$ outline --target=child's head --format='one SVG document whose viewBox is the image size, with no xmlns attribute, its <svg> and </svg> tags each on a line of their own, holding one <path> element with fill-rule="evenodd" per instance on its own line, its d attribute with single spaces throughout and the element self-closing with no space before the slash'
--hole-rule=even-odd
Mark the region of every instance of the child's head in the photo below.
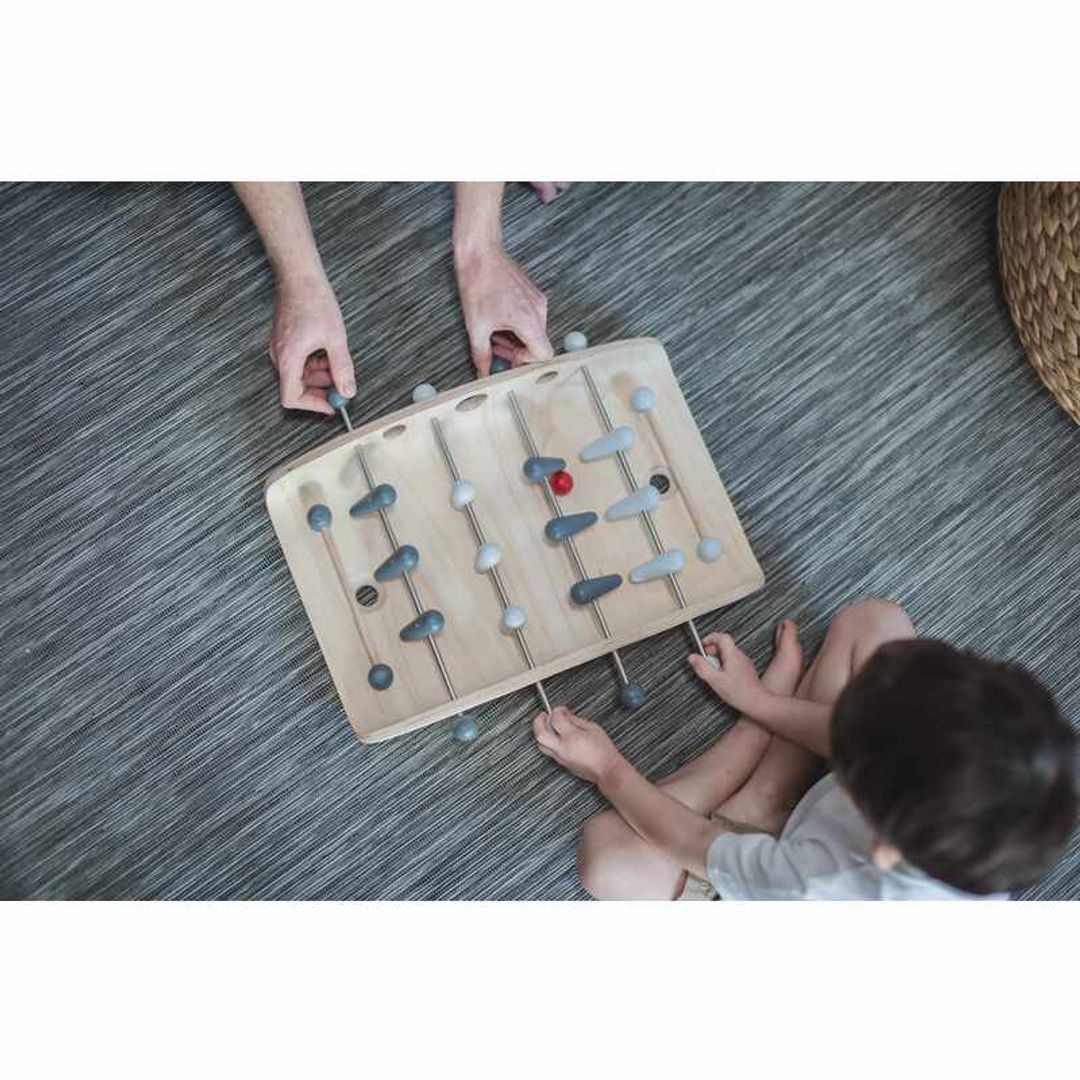
<svg viewBox="0 0 1080 1080">
<path fill-rule="evenodd" d="M 913 639 L 883 645 L 849 684 L 835 706 L 832 728 L 833 755 L 839 778 L 879 835 L 912 865 L 943 882 L 974 894 L 1016 889 L 1040 878 L 1059 857 L 1076 819 L 1075 736 L 1060 717 L 1051 694 L 1020 666 L 984 660 L 937 641 Z"/>
</svg>

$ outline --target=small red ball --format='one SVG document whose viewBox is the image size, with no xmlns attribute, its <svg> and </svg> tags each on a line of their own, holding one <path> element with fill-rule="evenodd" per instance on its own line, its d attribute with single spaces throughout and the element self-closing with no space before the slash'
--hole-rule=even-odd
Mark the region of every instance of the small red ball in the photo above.
<svg viewBox="0 0 1080 1080">
<path fill-rule="evenodd" d="M 549 482 L 552 490 L 557 495 L 562 496 L 568 494 L 572 490 L 574 483 L 573 479 L 570 473 L 564 470 L 559 470 L 551 475 Z"/>
</svg>

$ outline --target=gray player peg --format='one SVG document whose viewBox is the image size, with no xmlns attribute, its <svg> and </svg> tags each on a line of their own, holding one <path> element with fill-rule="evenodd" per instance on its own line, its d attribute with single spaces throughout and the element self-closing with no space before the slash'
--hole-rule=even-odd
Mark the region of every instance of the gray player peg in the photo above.
<svg viewBox="0 0 1080 1080">
<path fill-rule="evenodd" d="M 654 510 L 660 504 L 660 493 L 650 484 L 639 489 L 608 507 L 604 515 L 606 520 L 615 521 L 634 516 L 643 512 Z"/>
<path fill-rule="evenodd" d="M 552 542 L 561 542 L 581 532 L 590 527 L 598 521 L 598 515 L 592 511 L 574 513 L 554 518 L 548 521 L 544 529 L 545 536 Z"/>
<path fill-rule="evenodd" d="M 608 457 L 629 449 L 633 446 L 635 439 L 635 433 L 628 427 L 622 426 L 616 428 L 584 447 L 580 452 L 579 457 L 582 462 L 589 462 Z"/>
<path fill-rule="evenodd" d="M 390 508 L 396 503 L 397 495 L 396 490 L 392 485 L 384 483 L 378 485 L 351 507 L 349 513 L 354 518 L 361 518 Z"/>
<path fill-rule="evenodd" d="M 677 573 L 685 567 L 685 555 L 680 549 L 672 549 L 659 555 L 648 561 L 632 569 L 628 576 L 631 583 L 640 583 L 667 576 Z"/>
<path fill-rule="evenodd" d="M 610 574 L 581 580 L 575 583 L 570 590 L 570 598 L 576 605 L 583 606 L 592 602 L 612 591 L 622 584 L 622 577 L 618 574 Z"/>
<path fill-rule="evenodd" d="M 532 456 L 523 463 L 523 472 L 526 478 L 533 482 L 539 482 L 566 467 L 566 460 L 557 457 Z"/>
<path fill-rule="evenodd" d="M 423 613 L 399 631 L 399 638 L 404 641 L 417 641 L 426 639 L 441 632 L 445 625 L 445 619 L 440 611 L 432 609 Z"/>
<path fill-rule="evenodd" d="M 418 551 L 414 546 L 406 544 L 400 547 L 373 572 L 375 580 L 384 583 L 399 577 L 410 571 L 417 565 L 419 557 Z"/>
</svg>

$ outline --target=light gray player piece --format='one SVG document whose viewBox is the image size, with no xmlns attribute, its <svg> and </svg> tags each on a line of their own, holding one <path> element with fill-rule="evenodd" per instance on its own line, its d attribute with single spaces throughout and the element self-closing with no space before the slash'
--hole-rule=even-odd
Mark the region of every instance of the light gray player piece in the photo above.
<svg viewBox="0 0 1080 1080">
<path fill-rule="evenodd" d="M 460 479 L 454 482 L 451 494 L 451 501 L 452 505 L 456 510 L 463 511 L 466 506 L 472 503 L 475 497 L 475 486 L 470 480 Z"/>
<path fill-rule="evenodd" d="M 615 455 L 619 452 L 628 450 L 633 446 L 635 439 L 635 433 L 629 427 L 620 426 L 590 443 L 580 451 L 579 457 L 582 462 L 589 462 Z"/>
<path fill-rule="evenodd" d="M 501 625 L 503 629 L 511 631 L 519 629 L 526 625 L 527 617 L 526 611 L 523 606 L 515 604 L 510 604 L 504 609 L 501 619 Z"/>
<path fill-rule="evenodd" d="M 491 542 L 486 542 L 479 547 L 474 562 L 474 568 L 477 573 L 484 573 L 489 571 L 500 562 L 502 555 L 501 547 L 497 543 Z"/>
<path fill-rule="evenodd" d="M 638 413 L 645 413 L 651 411 L 655 405 L 655 393 L 650 387 L 642 386 L 634 390 L 631 396 L 630 403 L 633 410 Z"/>
<path fill-rule="evenodd" d="M 660 502 L 660 495 L 656 488 L 649 484 L 639 489 L 608 507 L 604 515 L 606 520 L 610 522 L 632 517 L 644 512 L 656 509 Z"/>
<path fill-rule="evenodd" d="M 586 349 L 588 342 L 585 334 L 578 330 L 573 330 L 565 335 L 563 342 L 564 351 L 569 352 Z"/>
<path fill-rule="evenodd" d="M 704 658 L 708 664 L 716 670 L 719 671 L 721 667 L 719 659 L 712 655 L 706 655 Z"/>
<path fill-rule="evenodd" d="M 632 569 L 628 578 L 634 584 L 645 582 L 677 573 L 685 567 L 685 555 L 680 549 L 671 549 Z"/>
<path fill-rule="evenodd" d="M 697 546 L 697 553 L 699 558 L 703 561 L 709 563 L 715 562 L 721 555 L 723 548 L 723 544 L 719 539 L 709 536 L 703 536 Z"/>
<path fill-rule="evenodd" d="M 436 396 L 437 392 L 436 388 L 430 383 L 421 383 L 414 388 L 411 393 L 411 399 L 413 403 L 420 403 L 428 400 Z"/>
</svg>

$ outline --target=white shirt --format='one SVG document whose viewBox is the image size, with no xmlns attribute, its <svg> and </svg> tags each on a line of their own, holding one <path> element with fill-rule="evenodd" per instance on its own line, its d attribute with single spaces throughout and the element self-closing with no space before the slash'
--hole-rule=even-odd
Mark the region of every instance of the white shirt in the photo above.
<svg viewBox="0 0 1080 1080">
<path fill-rule="evenodd" d="M 707 852 L 706 867 L 709 880 L 724 900 L 933 900 L 1008 899 L 1008 894 L 974 895 L 950 887 L 903 863 L 888 871 L 879 870 L 872 862 L 873 832 L 831 772 L 813 786 L 794 809 L 778 841 L 765 833 L 724 833 L 715 839 Z"/>
</svg>

